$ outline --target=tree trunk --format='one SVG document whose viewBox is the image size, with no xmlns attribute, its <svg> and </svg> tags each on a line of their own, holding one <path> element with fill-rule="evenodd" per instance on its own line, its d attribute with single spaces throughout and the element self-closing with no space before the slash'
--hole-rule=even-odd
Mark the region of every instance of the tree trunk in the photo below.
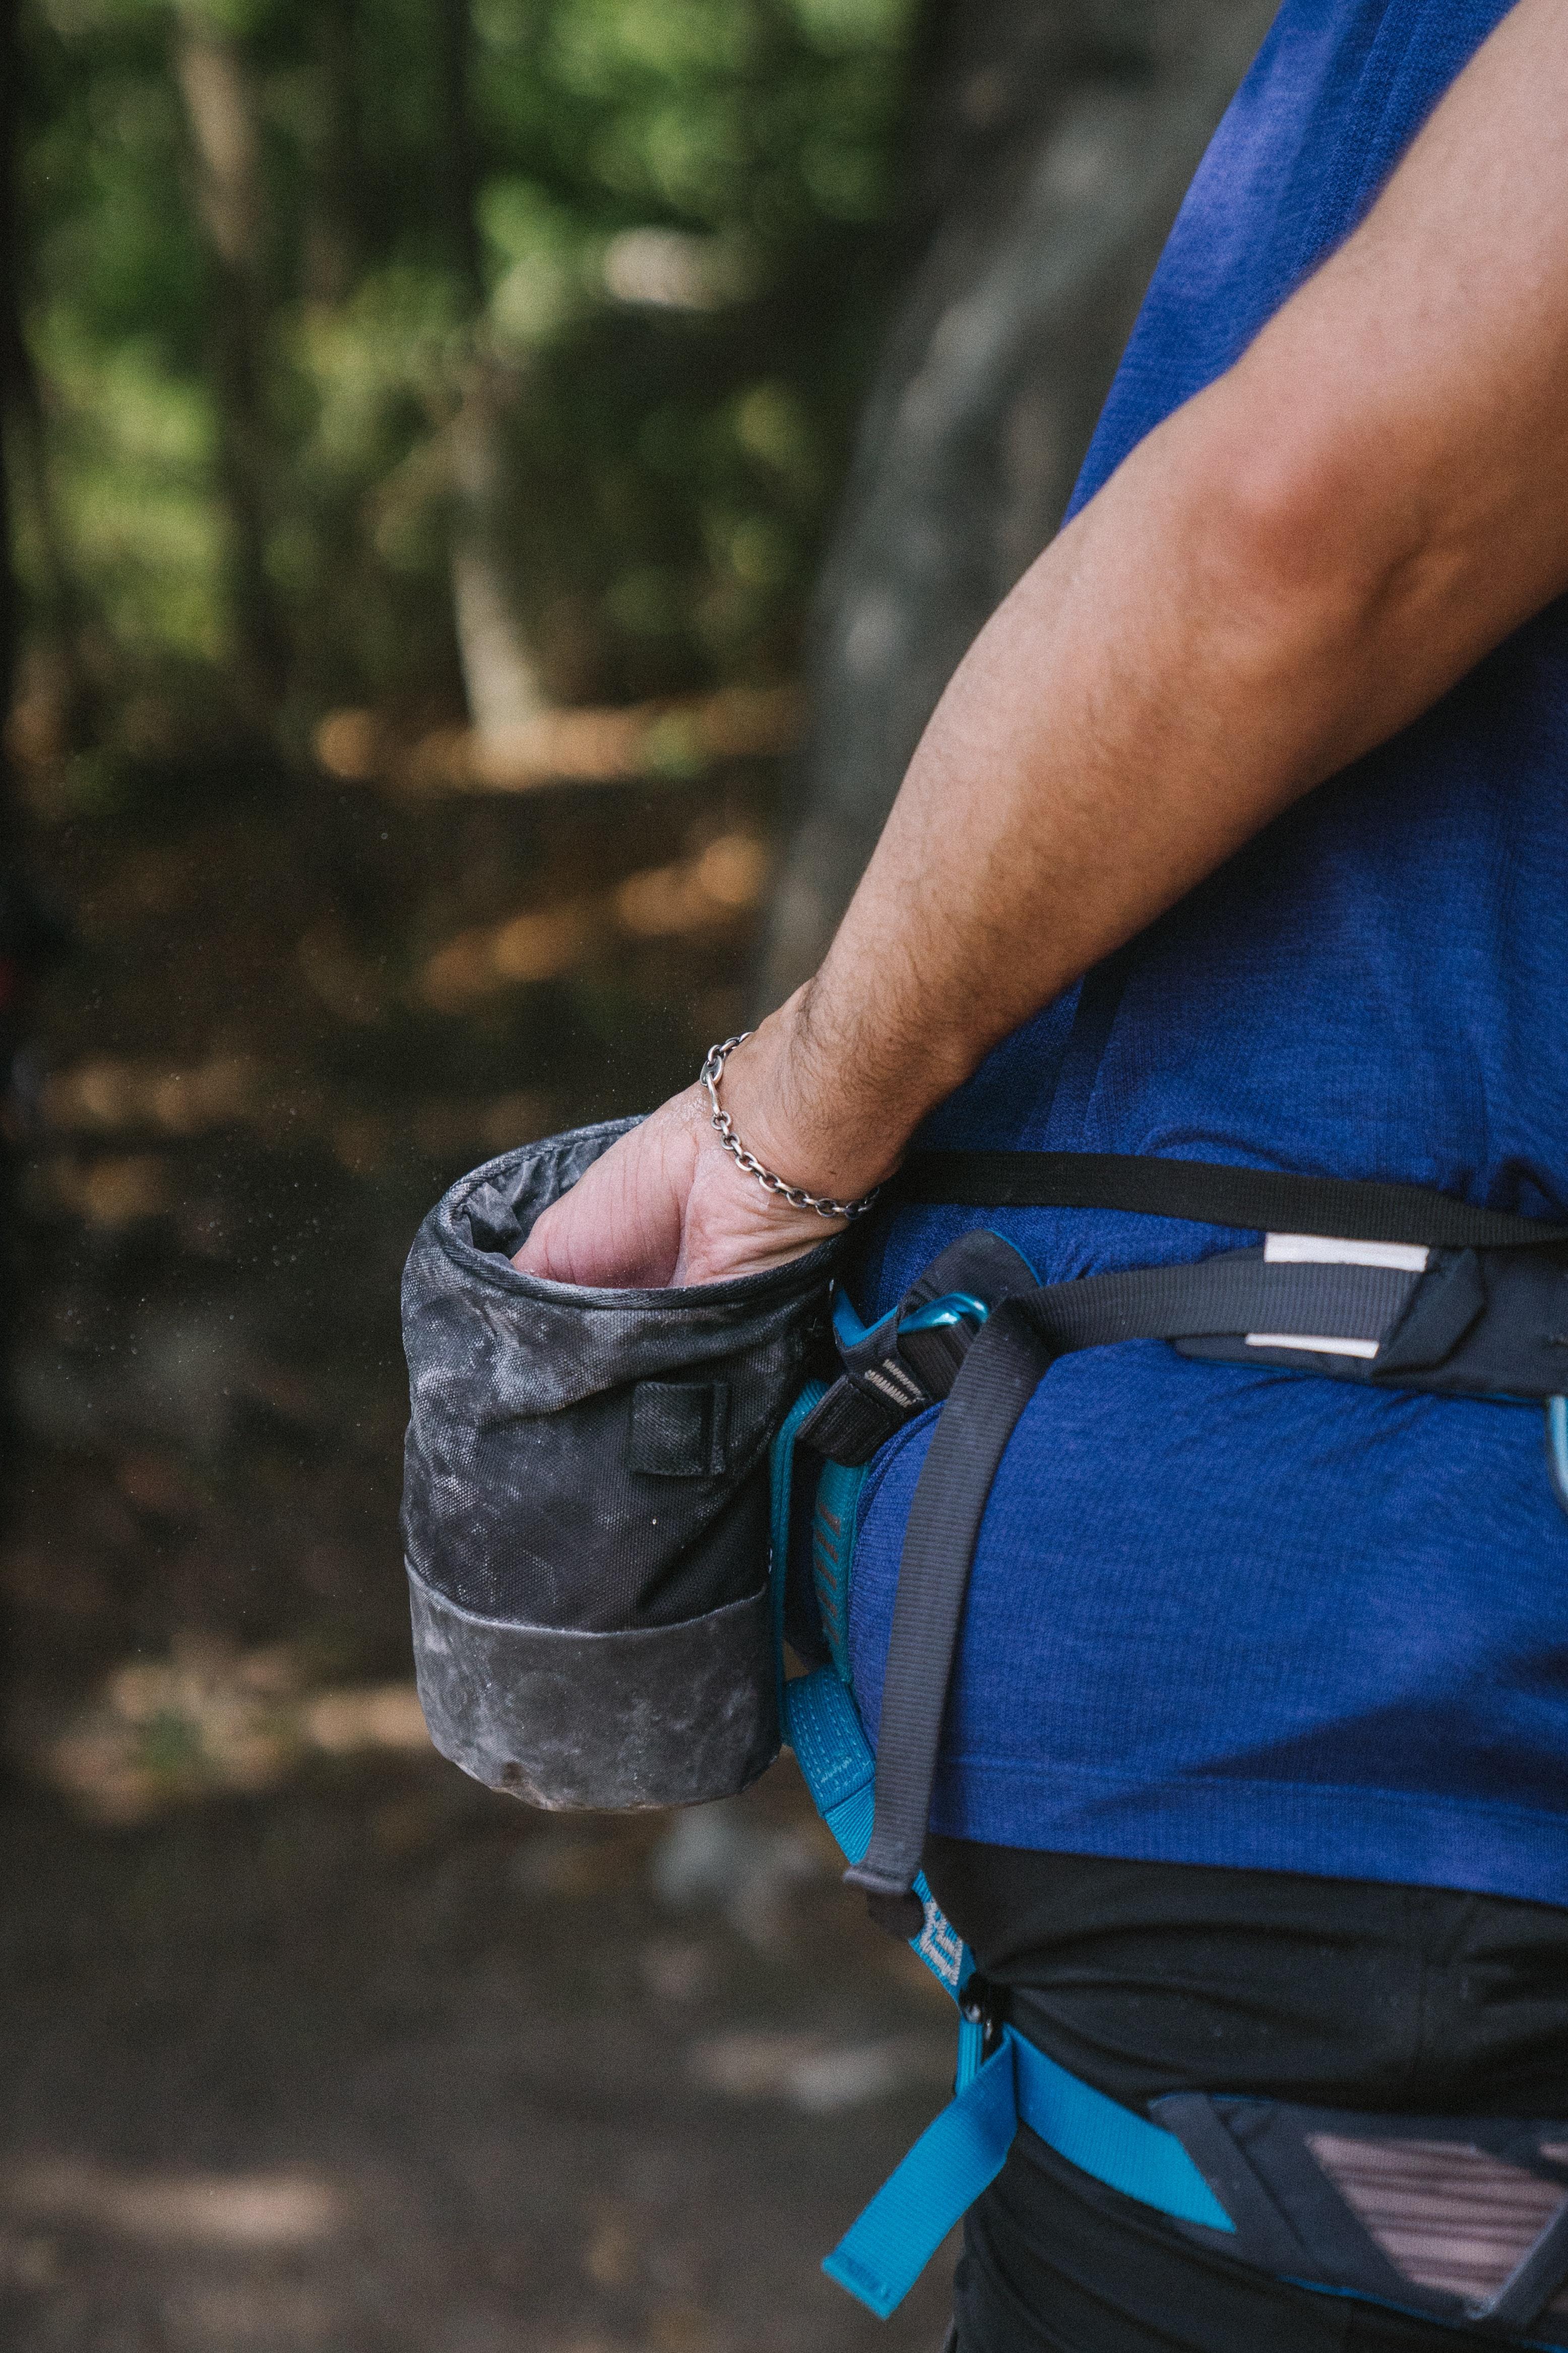
<svg viewBox="0 0 1568 2353">
<path fill-rule="evenodd" d="M 16 797 L 5 733 L 15 699 L 22 628 L 19 590 L 14 565 L 9 467 L 16 385 L 22 350 L 17 185 L 20 104 L 19 0 L 0 0 L 0 878 L 9 864 L 16 834 Z M 14 1155 L 5 1120 L 0 1117 L 0 1273 L 5 1279 L 0 1308 L 0 1514 L 9 1514 L 13 1489 L 12 1468 L 16 1450 L 10 1378 L 20 1282 L 26 1261 L 16 1234 L 16 1185 Z M 8 1082 L 16 1051 L 15 1017 L 0 1005 L 0 1049 Z M 0 1667 L 11 1668 L 13 1612 L 8 1605 L 0 1615 Z M 4 976 L 4 881 L 0 879 L 0 976 Z M 9 1770 L 0 1764 L 0 1776 L 9 1779 Z"/>
<path fill-rule="evenodd" d="M 472 118 L 470 0 L 442 0 L 445 125 L 445 202 L 450 258 L 466 288 L 474 339 L 449 436 L 450 560 L 454 623 L 470 720 L 480 736 L 494 739 L 528 723 L 543 707 L 543 695 L 521 611 L 511 537 L 512 475 L 507 426 L 509 375 L 484 347 L 482 319 L 485 298 L 477 215 L 479 161 Z"/>
<path fill-rule="evenodd" d="M 262 386 L 265 314 L 265 208 L 259 142 L 249 78 L 237 42 L 190 5 L 175 16 L 174 65 L 186 118 L 196 214 L 207 248 L 212 277 L 210 364 L 217 425 L 219 483 L 228 527 L 231 605 L 242 687 L 258 715 L 274 715 L 287 690 L 288 642 L 268 570 L 271 465 Z"/>
<path fill-rule="evenodd" d="M 513 505 L 510 456 L 506 423 L 507 381 L 500 368 L 481 351 L 469 357 L 461 403 L 450 427 L 451 575 L 454 619 L 469 716 L 479 736 L 495 740 L 526 724 L 544 709 L 544 695 L 520 613 L 509 521 Z"/>
<path fill-rule="evenodd" d="M 16 170 L 20 109 L 19 0 L 0 0 L 0 854 L 7 848 L 14 830 L 14 788 L 5 732 L 15 701 L 22 632 L 20 597 L 14 563 L 11 504 L 11 467 L 17 389 L 24 378 L 26 353 L 22 337 Z"/>
<path fill-rule="evenodd" d="M 353 290 L 364 259 L 366 189 L 360 101 L 359 0 L 317 0 L 314 27 L 315 52 L 323 103 L 322 135 L 314 164 L 311 214 L 307 228 L 304 273 L 307 294 L 311 301 L 332 307 L 342 302 Z"/>
<path fill-rule="evenodd" d="M 1056 530 L 1149 275 L 1191 174 L 1273 11 L 1270 0 L 942 0 L 929 37 L 910 196 L 925 245 L 896 317 L 871 390 L 816 602 L 809 669 L 813 722 L 800 772 L 799 815 L 771 912 L 758 994 L 765 1010 L 815 971 L 869 856 L 907 764 L 946 682 L 977 630 Z"/>
<path fill-rule="evenodd" d="M 33 1123 L 37 1106 L 37 1057 L 30 1051 L 36 977 L 66 945 L 65 928 L 35 892 L 23 862 L 21 815 L 6 724 L 12 715 L 24 631 L 22 598 L 15 567 L 11 500 L 18 403 L 31 379 L 23 327 L 22 240 L 18 184 L 23 60 L 19 35 L 20 0 L 0 0 L 0 1524 L 9 1510 L 18 1432 L 10 1390 L 10 1367 L 18 1317 L 34 1255 L 25 1248 L 17 1182 L 16 1144 Z M 10 1613 L 0 1616 L 0 1648 L 9 1648 Z"/>
<path fill-rule="evenodd" d="M 479 310 L 484 296 L 477 210 L 479 172 L 471 100 L 473 40 L 470 0 L 439 0 L 443 121 L 440 171 L 449 259 L 468 290 L 470 309 Z"/>
</svg>

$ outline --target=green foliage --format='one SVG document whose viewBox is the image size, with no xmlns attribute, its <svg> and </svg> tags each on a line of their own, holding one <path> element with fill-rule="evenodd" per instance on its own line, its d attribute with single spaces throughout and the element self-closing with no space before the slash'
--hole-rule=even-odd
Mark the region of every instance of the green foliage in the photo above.
<svg viewBox="0 0 1568 2353">
<path fill-rule="evenodd" d="M 613 698 L 787 672 L 876 309 L 913 0 L 471 0 L 466 100 L 448 72 L 452 0 L 35 0 L 28 15 L 28 327 L 45 398 L 59 547 L 85 619 L 85 644 L 113 699 L 200 666 L 221 672 L 258 625 L 236 571 L 247 497 L 259 517 L 260 598 L 274 603 L 287 647 L 286 696 L 301 721 L 333 702 L 370 700 L 432 714 L 452 708 L 457 681 L 447 571 L 452 425 L 479 361 L 501 392 L 506 477 L 497 494 L 515 562 L 514 595 L 550 689 L 564 698 Z M 211 101 L 211 153 L 237 174 L 221 213 L 203 192 L 194 106 Z M 37 518 L 20 536 L 42 614 L 47 574 Z M 216 97 L 192 100 L 192 47 L 222 67 Z"/>
</svg>

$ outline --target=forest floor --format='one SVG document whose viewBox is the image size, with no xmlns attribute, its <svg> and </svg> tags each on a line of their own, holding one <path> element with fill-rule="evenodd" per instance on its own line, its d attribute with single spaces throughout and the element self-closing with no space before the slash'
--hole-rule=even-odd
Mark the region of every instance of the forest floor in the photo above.
<svg viewBox="0 0 1568 2353">
<path fill-rule="evenodd" d="M 23 1435 L 0 1567 L 8 1635 L 0 1933 L 0 2339 L 16 2353 L 937 2353 L 948 2300 L 940 2262 L 891 2324 L 878 2323 L 821 2277 L 818 2260 L 943 2097 L 952 2061 L 948 2006 L 915 1962 L 865 1922 L 787 1758 L 742 1800 L 675 1817 L 543 1817 L 476 1788 L 427 1748 L 413 1705 L 395 1518 L 404 1402 L 395 1279 L 418 1217 L 460 1170 L 525 1135 L 657 1100 L 738 1017 L 781 785 L 761 761 L 685 781 L 492 797 L 398 798 L 238 763 L 155 763 L 39 825 L 37 865 L 78 924 L 79 948 L 47 990 L 41 1124 L 23 1173 L 26 1275 L 17 1386 Z"/>
</svg>

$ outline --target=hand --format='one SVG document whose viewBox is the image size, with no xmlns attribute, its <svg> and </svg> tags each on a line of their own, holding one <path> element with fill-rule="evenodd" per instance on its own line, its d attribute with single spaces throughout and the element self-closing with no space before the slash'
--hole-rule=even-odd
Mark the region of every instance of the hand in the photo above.
<svg viewBox="0 0 1568 2353">
<path fill-rule="evenodd" d="M 695 1085 L 672 1098 L 620 1139 L 540 1218 L 511 1263 L 525 1273 L 566 1282 L 601 1287 L 662 1287 L 707 1283 L 766 1271 L 802 1254 L 841 1229 L 842 1223 L 793 1208 L 741 1170 L 712 1131 L 706 1095 Z"/>
</svg>

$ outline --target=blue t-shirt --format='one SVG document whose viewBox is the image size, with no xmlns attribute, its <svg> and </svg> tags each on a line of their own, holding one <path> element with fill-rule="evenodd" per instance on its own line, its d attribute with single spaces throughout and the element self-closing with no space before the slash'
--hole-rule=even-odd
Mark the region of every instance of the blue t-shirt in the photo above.
<svg viewBox="0 0 1568 2353">
<path fill-rule="evenodd" d="M 1539 1409 L 1392 1393 L 1261 1368 L 1192 1362 L 1151 1341 L 1068 1356 L 1037 1391 L 999 1472 L 978 1546 L 933 1819 L 941 1831 L 1017 1846 L 1366 1877 L 1568 1902 L 1568 1523 L 1548 1484 Z M 1421 1184 L 1500 1210 L 1568 1217 L 1568 604 L 1524 627 L 1417 723 L 1294 807 L 1140 938 L 1119 963 L 1120 996 L 1101 973 L 1027 1023 L 928 1124 L 924 1142 L 1152 1154 Z M 1076 497 L 1081 504 L 1146 432 L 1232 362 L 1271 313 L 1361 217 L 1438 98 L 1505 12 L 1505 0 L 1288 0 L 1189 192 L 1115 382 Z M 1045 1280 L 1211 1254 L 1258 1237 L 1126 1213 L 904 1210 L 868 1240 L 857 1301 L 879 1312 L 957 1232 L 991 1222 L 1026 1250 Z M 882 1451 L 864 1493 L 850 1628 L 857 1694 L 874 1734 L 902 1530 L 932 1420 L 928 1415 Z"/>
</svg>

